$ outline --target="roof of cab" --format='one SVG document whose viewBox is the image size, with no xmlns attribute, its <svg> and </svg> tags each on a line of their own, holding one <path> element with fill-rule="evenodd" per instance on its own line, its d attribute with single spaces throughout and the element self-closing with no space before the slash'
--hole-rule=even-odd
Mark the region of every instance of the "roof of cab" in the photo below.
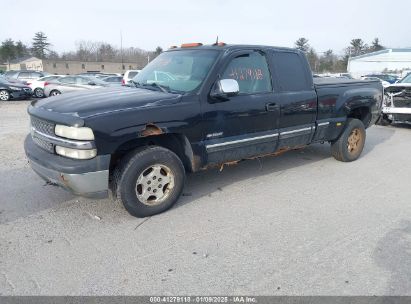
<svg viewBox="0 0 411 304">
<path fill-rule="evenodd" d="M 192 50 L 227 50 L 232 51 L 246 49 L 267 49 L 267 48 L 279 50 L 283 50 L 297 52 L 301 52 L 298 50 L 293 48 L 281 47 L 262 45 L 255 45 L 235 44 L 231 44 L 217 45 L 211 44 L 213 45 L 204 45 L 188 47 L 173 47 L 167 50 L 168 51 L 175 51 L 191 49 Z"/>
</svg>

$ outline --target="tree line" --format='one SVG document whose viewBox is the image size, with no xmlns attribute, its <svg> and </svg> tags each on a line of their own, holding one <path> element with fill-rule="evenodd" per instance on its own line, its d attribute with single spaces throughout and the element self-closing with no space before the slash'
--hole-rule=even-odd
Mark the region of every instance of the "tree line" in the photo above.
<svg viewBox="0 0 411 304">
<path fill-rule="evenodd" d="M 32 56 L 42 59 L 54 59 L 84 61 L 128 62 L 133 62 L 140 63 L 143 67 L 147 61 L 151 60 L 157 56 L 163 51 L 161 47 L 157 47 L 155 51 L 148 51 L 133 47 L 119 48 L 109 43 L 104 42 L 88 41 L 83 40 L 75 42 L 75 50 L 66 52 L 58 53 L 51 49 L 52 44 L 48 40 L 47 35 L 43 32 L 36 32 L 29 46 L 21 41 L 15 41 L 10 38 L 3 41 L 0 46 L 0 63 L 6 63 L 16 59 Z"/>
<path fill-rule="evenodd" d="M 302 37 L 295 41 L 295 48 L 300 50 L 305 53 L 310 64 L 312 71 L 316 73 L 324 73 L 328 72 L 333 73 L 339 73 L 346 72 L 349 58 L 352 57 L 357 56 L 376 51 L 383 50 L 385 47 L 380 44 L 379 38 L 375 38 L 369 45 L 360 38 L 356 38 L 351 40 L 349 45 L 344 50 L 344 54 L 341 56 L 337 56 L 332 49 L 329 49 L 324 52 L 318 52 L 309 44 L 309 40 L 303 37 Z"/>
<path fill-rule="evenodd" d="M 29 46 L 21 41 L 14 41 L 10 38 L 3 41 L 0 46 L 0 62 L 6 63 L 13 60 L 29 56 L 33 56 L 43 59 L 54 59 L 84 61 L 129 62 L 135 62 L 139 65 L 144 66 L 148 61 L 153 59 L 163 51 L 161 47 L 157 47 L 155 51 L 148 51 L 135 47 L 119 48 L 107 42 L 89 41 L 82 40 L 75 43 L 75 50 L 66 52 L 58 53 L 51 49 L 52 44 L 48 40 L 47 35 L 43 32 L 36 32 Z M 310 64 L 312 71 L 316 73 L 322 73 L 329 72 L 333 73 L 342 72 L 346 72 L 348 60 L 351 57 L 360 55 L 384 49 L 377 37 L 369 45 L 359 38 L 352 39 L 349 44 L 344 50 L 343 56 L 337 56 L 331 48 L 323 52 L 317 52 L 309 43 L 308 39 L 301 37 L 295 43 L 294 47 L 304 52 Z"/>
</svg>

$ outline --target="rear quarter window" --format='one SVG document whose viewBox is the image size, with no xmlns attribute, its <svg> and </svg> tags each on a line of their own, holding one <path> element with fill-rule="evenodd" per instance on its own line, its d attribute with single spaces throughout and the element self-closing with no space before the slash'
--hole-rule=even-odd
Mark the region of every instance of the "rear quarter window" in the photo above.
<svg viewBox="0 0 411 304">
<path fill-rule="evenodd" d="M 30 74 L 31 75 L 29 72 L 20 72 L 18 76 L 18 78 L 30 78 Z"/>
<path fill-rule="evenodd" d="M 306 64 L 297 53 L 289 52 L 275 52 L 273 57 L 276 74 L 278 78 L 279 89 L 282 91 L 301 91 L 310 89 L 310 85 L 307 79 L 306 74 Z"/>
<path fill-rule="evenodd" d="M 75 81 L 74 77 L 63 77 L 65 78 L 60 78 L 59 80 L 60 82 L 65 84 L 74 83 Z"/>
<path fill-rule="evenodd" d="M 129 72 L 128 77 L 129 79 L 130 77 L 130 79 L 135 77 L 138 73 L 139 72 Z"/>
</svg>

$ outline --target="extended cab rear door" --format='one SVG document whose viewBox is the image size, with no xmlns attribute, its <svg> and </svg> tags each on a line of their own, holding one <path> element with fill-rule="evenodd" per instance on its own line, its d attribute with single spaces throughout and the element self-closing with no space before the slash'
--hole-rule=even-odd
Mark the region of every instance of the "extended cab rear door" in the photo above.
<svg viewBox="0 0 411 304">
<path fill-rule="evenodd" d="M 275 103 L 276 98 L 273 90 L 273 86 L 268 55 L 264 50 L 250 49 L 233 52 L 224 59 L 213 81 L 213 84 L 220 79 L 233 79 L 237 80 L 240 90 L 239 94 L 224 101 L 213 100 L 209 93 L 206 101 L 202 104 L 204 139 L 208 163 L 222 163 L 274 152 L 278 142 L 278 133 L 277 126 L 279 115 L 278 107 Z"/>
<path fill-rule="evenodd" d="M 305 57 L 299 52 L 291 50 L 276 50 L 272 52 L 270 57 L 274 68 L 275 81 L 279 93 L 276 101 L 280 107 L 279 130 L 279 148 L 290 148 L 307 144 L 311 141 L 311 137 L 315 130 L 315 124 L 317 109 L 317 95 L 313 84 L 311 72 L 308 62 Z"/>
</svg>

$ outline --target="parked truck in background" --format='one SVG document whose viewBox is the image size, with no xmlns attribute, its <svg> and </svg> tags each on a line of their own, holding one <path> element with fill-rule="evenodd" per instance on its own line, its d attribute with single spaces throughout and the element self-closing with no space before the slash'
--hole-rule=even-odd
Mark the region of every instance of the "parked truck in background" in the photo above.
<svg viewBox="0 0 411 304">
<path fill-rule="evenodd" d="M 319 142 L 330 142 L 332 155 L 339 161 L 348 162 L 358 159 L 364 147 L 367 128 L 374 124 L 380 115 L 384 89 L 379 80 L 363 81 L 330 78 L 313 80 L 309 65 L 303 53 L 294 49 L 265 46 L 233 45 L 217 44 L 206 46 L 196 43 L 183 45 L 164 52 L 144 68 L 132 81 L 134 87 L 106 88 L 57 96 L 33 102 L 28 110 L 31 120 L 31 134 L 25 139 L 25 150 L 34 171 L 49 181 L 84 196 L 105 197 L 111 191 L 132 215 L 140 217 L 150 216 L 165 211 L 177 201 L 183 190 L 186 172 L 194 172 L 223 164 L 267 155 Z M 163 73 L 171 76 L 160 81 L 154 76 Z"/>
</svg>

